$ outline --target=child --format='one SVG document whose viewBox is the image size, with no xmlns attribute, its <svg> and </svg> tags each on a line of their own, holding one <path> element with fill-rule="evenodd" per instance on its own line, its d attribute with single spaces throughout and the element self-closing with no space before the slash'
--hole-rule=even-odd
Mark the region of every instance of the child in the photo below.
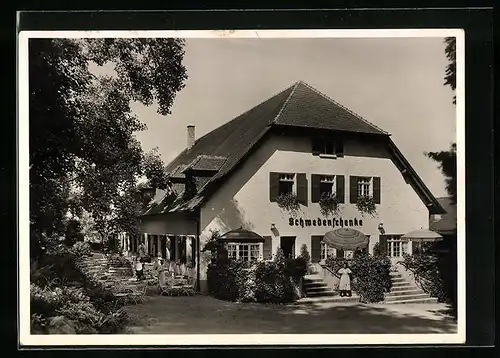
<svg viewBox="0 0 500 358">
<path fill-rule="evenodd" d="M 137 281 L 142 280 L 144 277 L 143 268 L 143 264 L 139 258 L 137 257 L 136 256 L 135 262 L 135 266 Z"/>
</svg>

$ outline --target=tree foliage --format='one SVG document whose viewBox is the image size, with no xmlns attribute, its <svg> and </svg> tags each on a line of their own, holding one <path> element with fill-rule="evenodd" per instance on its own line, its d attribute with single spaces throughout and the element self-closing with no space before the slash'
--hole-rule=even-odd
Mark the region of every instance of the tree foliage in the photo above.
<svg viewBox="0 0 500 358">
<path fill-rule="evenodd" d="M 442 172 L 445 177 L 445 187 L 448 193 L 452 199 L 454 204 L 456 203 L 457 195 L 457 168 L 456 149 L 456 145 L 457 144 L 453 143 L 448 151 L 444 151 L 434 152 L 425 153 L 428 157 L 439 163 L 439 166 Z"/>
<path fill-rule="evenodd" d="M 446 67 L 444 80 L 445 80 L 444 84 L 450 86 L 454 92 L 456 88 L 456 37 L 449 37 L 445 39 L 445 53 L 448 60 L 448 64 Z M 453 103 L 456 104 L 456 95 L 453 98 Z"/>
<path fill-rule="evenodd" d="M 116 210 L 129 214 L 138 212 L 136 184 L 139 177 L 146 176 L 155 187 L 163 188 L 167 187 L 163 164 L 157 152 L 144 153 L 134 133 L 147 128 L 132 111 L 130 105 L 131 101 L 137 101 L 145 105 L 157 104 L 159 114 L 167 115 L 177 92 L 181 90 L 187 77 L 182 61 L 184 53 L 182 39 L 31 39 L 29 45 L 30 117 L 30 216 L 32 233 L 51 235 L 63 233 L 66 214 L 70 209 L 73 214 L 78 215 L 85 211 L 91 214 L 99 233 L 109 230 L 109 219 L 115 217 Z M 111 68 L 108 74 L 97 74 L 91 67 Z M 124 225 L 125 220 L 114 224 Z"/>
</svg>

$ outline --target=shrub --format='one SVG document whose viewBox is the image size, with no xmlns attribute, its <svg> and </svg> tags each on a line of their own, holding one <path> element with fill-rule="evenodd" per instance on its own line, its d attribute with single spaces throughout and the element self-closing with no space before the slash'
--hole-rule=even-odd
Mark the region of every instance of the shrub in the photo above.
<svg viewBox="0 0 500 358">
<path fill-rule="evenodd" d="M 274 303 L 282 303 L 291 302 L 298 298 L 300 278 L 306 273 L 307 267 L 307 263 L 304 259 L 300 257 L 296 259 L 286 259 L 279 249 L 273 261 L 249 262 L 245 262 L 238 260 L 228 260 L 218 257 L 214 258 L 209 265 L 207 272 L 208 287 L 210 294 L 219 299 L 231 301 Z"/>
<path fill-rule="evenodd" d="M 386 256 L 379 242 L 376 242 L 373 248 L 373 255 L 377 257 L 381 257 Z"/>
<path fill-rule="evenodd" d="M 452 275 L 456 276 L 456 267 L 450 259 L 454 252 L 445 252 L 440 255 L 433 251 L 434 246 L 430 246 L 419 252 L 413 253 L 413 255 L 404 254 L 401 263 L 405 268 L 413 273 L 416 281 L 423 290 L 430 295 L 437 298 L 441 302 L 451 303 L 454 309 L 456 306 L 456 279 L 454 280 Z M 455 270 L 450 270 L 453 266 Z"/>
<path fill-rule="evenodd" d="M 351 269 L 353 272 L 354 279 L 352 283 L 352 288 L 360 297 L 360 302 L 373 303 L 384 301 L 386 292 L 390 292 L 392 284 L 390 273 L 391 265 L 389 258 L 385 257 L 377 257 L 370 255 L 359 255 L 351 262 Z"/>
<path fill-rule="evenodd" d="M 337 257 L 333 257 L 329 256 L 325 261 L 325 265 L 335 274 L 339 273 L 338 272 L 344 265 L 347 261 L 345 258 Z"/>
<path fill-rule="evenodd" d="M 71 254 L 75 256 L 76 257 L 81 257 L 90 256 L 92 255 L 92 251 L 90 246 L 88 242 L 77 241 L 71 248 Z"/>
<path fill-rule="evenodd" d="M 307 248 L 307 246 L 306 244 L 302 244 L 301 246 L 299 258 L 300 257 L 303 258 L 308 264 L 311 260 L 311 258 Z"/>
</svg>

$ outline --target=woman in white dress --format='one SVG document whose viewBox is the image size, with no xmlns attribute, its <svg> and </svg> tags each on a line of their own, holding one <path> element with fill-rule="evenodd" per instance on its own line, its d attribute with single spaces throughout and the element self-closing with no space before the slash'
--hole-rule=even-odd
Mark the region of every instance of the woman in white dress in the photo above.
<svg viewBox="0 0 500 358">
<path fill-rule="evenodd" d="M 343 267 L 337 272 L 340 276 L 340 281 L 339 286 L 340 296 L 342 297 L 346 296 L 350 297 L 352 296 L 350 275 L 352 272 L 348 266 L 347 262 L 344 262 Z"/>
<path fill-rule="evenodd" d="M 165 261 L 164 261 L 160 252 L 158 252 L 157 258 L 156 258 L 154 266 L 154 270 L 157 274 L 158 277 L 161 283 L 165 281 L 165 267 L 164 265 Z"/>
</svg>

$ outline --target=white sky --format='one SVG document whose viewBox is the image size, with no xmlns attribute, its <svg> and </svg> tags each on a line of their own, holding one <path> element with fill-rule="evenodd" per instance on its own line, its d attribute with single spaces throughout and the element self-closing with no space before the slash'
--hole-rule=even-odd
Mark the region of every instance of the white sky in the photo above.
<svg viewBox="0 0 500 358">
<path fill-rule="evenodd" d="M 186 39 L 184 63 L 189 77 L 183 90 L 178 93 L 170 116 L 161 116 L 156 113 L 156 106 L 147 107 L 134 103 L 133 109 L 142 121 L 147 124 L 149 129 L 137 135 L 146 151 L 157 146 L 165 162 L 172 160 L 186 145 L 186 124 L 195 124 L 198 138 L 289 86 L 298 80 L 302 80 L 378 126 L 392 134 L 392 138 L 435 196 L 446 196 L 443 177 L 435 162 L 424 156 L 423 151 L 447 150 L 456 137 L 456 109 L 452 103 L 453 91 L 442 83 L 447 62 L 442 38 L 319 39 Z"/>
</svg>

